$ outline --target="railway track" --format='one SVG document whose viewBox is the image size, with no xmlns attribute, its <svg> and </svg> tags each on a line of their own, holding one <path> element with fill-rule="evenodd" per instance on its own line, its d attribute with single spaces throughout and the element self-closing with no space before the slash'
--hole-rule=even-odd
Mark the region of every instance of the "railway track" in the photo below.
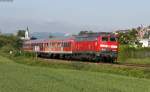
<svg viewBox="0 0 150 92">
<path fill-rule="evenodd" d="M 121 65 L 133 67 L 141 67 L 146 68 L 150 68 L 150 64 L 132 64 L 127 63 L 123 64 L 119 64 L 117 65 Z"/>
<path fill-rule="evenodd" d="M 140 68 L 150 68 L 150 64 L 137 64 L 123 63 L 112 63 L 98 62 L 99 63 L 85 61 L 84 62 L 80 61 L 71 60 L 67 60 L 55 59 L 39 58 L 41 60 L 47 61 L 50 62 L 54 62 L 67 63 L 75 62 L 79 62 L 87 64 L 91 64 L 102 65 L 111 65 L 115 67 L 127 67 Z"/>
</svg>

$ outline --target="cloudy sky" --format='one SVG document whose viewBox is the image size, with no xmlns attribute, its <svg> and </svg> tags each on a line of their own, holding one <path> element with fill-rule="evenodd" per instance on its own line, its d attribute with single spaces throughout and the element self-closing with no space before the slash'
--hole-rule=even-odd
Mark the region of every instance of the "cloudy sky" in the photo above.
<svg viewBox="0 0 150 92">
<path fill-rule="evenodd" d="M 112 31 L 117 29 L 121 29 L 135 27 L 142 24 L 146 25 L 150 25 L 150 0 L 13 0 L 13 2 L 4 2 L 4 0 L 0 0 L 0 31 L 5 32 L 14 32 L 19 29 L 25 29 L 29 25 L 29 29 L 33 32 L 40 32 L 38 31 L 47 32 L 56 32 L 71 33 L 75 33 L 80 31 L 81 30 L 105 31 Z"/>
</svg>

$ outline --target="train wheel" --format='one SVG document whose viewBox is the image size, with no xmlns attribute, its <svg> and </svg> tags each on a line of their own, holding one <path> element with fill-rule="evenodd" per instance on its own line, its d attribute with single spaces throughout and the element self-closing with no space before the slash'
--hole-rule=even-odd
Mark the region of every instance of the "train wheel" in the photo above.
<svg viewBox="0 0 150 92">
<path fill-rule="evenodd" d="M 99 58 L 98 56 L 94 58 L 94 60 L 96 63 L 100 62 L 100 56 Z"/>
</svg>

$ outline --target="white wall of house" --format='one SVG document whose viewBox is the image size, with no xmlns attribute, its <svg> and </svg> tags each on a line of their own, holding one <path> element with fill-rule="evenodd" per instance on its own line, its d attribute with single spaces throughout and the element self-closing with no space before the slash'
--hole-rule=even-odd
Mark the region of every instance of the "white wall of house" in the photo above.
<svg viewBox="0 0 150 92">
<path fill-rule="evenodd" d="M 142 43 L 142 47 L 150 47 L 150 39 L 143 39 L 138 42 Z"/>
</svg>

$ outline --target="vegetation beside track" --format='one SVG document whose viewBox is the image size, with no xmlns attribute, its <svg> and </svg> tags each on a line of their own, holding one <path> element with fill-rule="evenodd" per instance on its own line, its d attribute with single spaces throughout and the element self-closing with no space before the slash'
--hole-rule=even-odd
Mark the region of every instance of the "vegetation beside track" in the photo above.
<svg viewBox="0 0 150 92">
<path fill-rule="evenodd" d="M 119 47 L 121 48 L 119 48 L 119 52 L 118 59 L 119 63 L 126 64 L 126 63 L 131 64 L 150 64 L 150 48 L 144 48 L 140 47 L 136 48 L 134 47 L 130 47 L 128 44 L 124 45 L 121 44 Z M 21 50 L 23 41 L 18 38 L 21 36 L 7 35 L 9 36 L 5 35 L 0 35 L 0 50 L 2 53 L 6 53 L 7 54 L 11 51 L 13 51 L 14 54 L 12 55 L 16 56 L 21 53 L 18 51 Z M 30 53 L 26 54 L 26 56 L 30 56 L 35 54 L 28 54 Z"/>
<path fill-rule="evenodd" d="M 28 65 L 31 66 L 37 66 L 53 68 L 58 69 L 66 69 L 79 70 L 86 71 L 97 72 L 113 74 L 129 76 L 134 77 L 141 78 L 145 78 L 150 79 L 150 67 L 144 67 L 132 66 L 128 66 L 121 64 L 122 65 L 118 64 L 102 63 L 90 63 L 86 62 L 72 61 L 61 60 L 51 59 L 46 60 L 48 59 L 46 59 L 36 58 L 34 53 L 22 53 L 21 55 L 19 54 L 15 54 L 11 55 L 1 54 L 2 55 L 5 57 L 6 57 L 12 60 L 17 63 L 22 64 Z"/>
<path fill-rule="evenodd" d="M 60 60 L 53 60 L 52 62 L 48 61 L 38 60 L 34 58 L 27 58 L 20 56 L 15 58 L 11 56 L 9 58 L 4 56 L 0 56 L 0 82 L 0 91 L 3 92 L 55 92 L 105 92 L 149 92 L 150 90 L 150 80 L 148 79 L 143 79 L 132 77 L 122 76 L 118 73 L 115 73 L 111 71 L 122 72 L 122 75 L 127 73 L 124 72 L 127 71 L 126 68 L 120 68 L 116 66 L 115 67 L 111 65 L 103 65 L 79 63 L 79 62 L 74 63 L 74 62 L 67 63 L 57 62 Z M 136 72 L 134 71 L 140 72 L 139 70 L 133 69 L 132 71 Z M 45 66 L 43 67 L 40 66 Z M 95 72 L 92 71 L 97 71 Z"/>
<path fill-rule="evenodd" d="M 30 53 L 20 52 L 18 48 L 14 48 L 15 44 L 14 46 L 4 44 L 0 49 L 0 82 L 0 91 L 15 92 L 60 92 L 58 91 L 65 92 L 93 92 L 91 91 L 98 92 L 149 92 L 150 90 L 150 68 L 148 67 L 143 67 L 129 66 L 112 64 L 79 62 L 73 62 L 61 60 L 53 60 L 55 59 L 45 60 L 37 58 L 35 53 Z M 149 58 L 145 59 L 145 57 L 136 59 L 136 58 L 131 57 L 126 59 L 125 58 L 125 62 L 121 62 L 121 64 L 131 63 L 131 59 L 133 64 L 137 63 L 137 64 L 149 64 Z M 119 60 L 123 60 L 119 54 Z M 13 53 L 11 54 L 9 53 L 10 49 Z M 137 62 L 136 60 L 139 60 L 138 63 Z"/>
<path fill-rule="evenodd" d="M 127 46 L 129 45 L 120 45 L 118 59 L 119 62 L 125 64 L 125 63 L 132 64 L 150 64 L 150 48 L 146 48 L 138 47 L 138 48 Z"/>
</svg>

